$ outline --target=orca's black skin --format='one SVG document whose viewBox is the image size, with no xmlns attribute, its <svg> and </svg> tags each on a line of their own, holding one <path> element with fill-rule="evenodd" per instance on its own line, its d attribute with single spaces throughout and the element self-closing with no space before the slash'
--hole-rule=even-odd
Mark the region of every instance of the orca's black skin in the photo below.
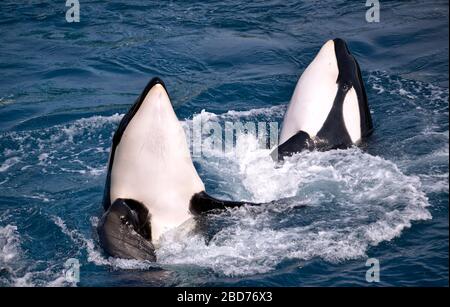
<svg viewBox="0 0 450 307">
<path fill-rule="evenodd" d="M 120 258 L 156 261 L 156 257 L 153 245 L 151 241 L 150 215 L 147 209 L 143 204 L 131 199 L 116 199 L 102 217 L 97 227 L 100 244 L 108 255 Z"/>
<path fill-rule="evenodd" d="M 371 135 L 373 131 L 373 126 L 364 85 L 359 65 L 354 57 L 350 52 L 344 40 L 337 38 L 334 41 L 335 52 L 339 73 L 336 83 L 338 84 L 338 90 L 332 108 L 325 121 L 324 124 L 317 134 L 318 143 L 314 144 L 307 133 L 301 131 L 276 148 L 272 153 L 273 159 L 283 160 L 283 158 L 305 150 L 326 150 L 351 147 L 353 144 L 345 126 L 343 115 L 343 104 L 349 90 L 354 87 L 358 100 L 360 114 L 361 132 L 361 138 L 364 139 Z"/>
<path fill-rule="evenodd" d="M 303 131 L 299 131 L 299 132 L 290 138 L 285 142 L 277 147 L 272 151 L 271 156 L 274 161 L 281 161 L 284 157 L 288 156 L 292 156 L 293 154 L 297 153 L 301 150 L 314 150 L 314 141 L 310 138 L 309 134 Z"/>
<path fill-rule="evenodd" d="M 110 196 L 111 178 L 111 174 L 116 148 L 119 143 L 126 128 L 140 107 L 151 88 L 157 84 L 162 85 L 168 94 L 168 92 L 162 80 L 158 78 L 153 78 L 147 85 L 136 101 L 127 113 L 122 119 L 113 137 L 103 200 L 103 205 L 105 212 L 101 218 L 97 228 L 100 244 L 108 255 L 121 258 L 156 261 L 154 247 L 151 241 L 151 217 L 149 212 L 145 205 L 133 199 L 117 199 L 111 204 Z M 190 209 L 193 214 L 197 215 L 217 209 L 222 209 L 241 206 L 246 204 L 253 205 L 257 205 L 243 202 L 224 201 L 213 198 L 203 191 L 194 195 L 191 199 L 190 204 Z"/>
<path fill-rule="evenodd" d="M 223 210 L 227 208 L 234 208 L 239 207 L 243 205 L 258 205 L 260 204 L 246 202 L 226 201 L 217 199 L 207 194 L 207 193 L 203 191 L 193 195 L 190 202 L 190 212 L 195 215 L 199 215 L 205 213 L 211 212 L 215 210 Z"/>
</svg>

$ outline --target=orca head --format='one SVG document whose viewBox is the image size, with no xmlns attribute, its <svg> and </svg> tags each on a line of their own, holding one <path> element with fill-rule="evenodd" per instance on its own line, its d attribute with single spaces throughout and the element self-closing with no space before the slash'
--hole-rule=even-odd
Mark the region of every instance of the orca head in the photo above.
<svg viewBox="0 0 450 307">
<path fill-rule="evenodd" d="M 105 211 L 98 228 L 100 243 L 111 256 L 142 259 L 142 255 L 133 250 L 133 246 L 143 246 L 146 251 L 151 250 L 163 233 L 180 225 L 192 216 L 189 211 L 190 201 L 193 195 L 204 190 L 204 185 L 194 168 L 184 130 L 175 113 L 164 83 L 159 78 L 154 78 L 148 84 L 133 106 L 122 119 L 114 135 L 110 155 L 103 203 Z M 150 259 L 155 256 L 150 253 Z"/>
<path fill-rule="evenodd" d="M 299 79 L 284 117 L 278 147 L 278 157 L 289 155 L 307 149 L 325 149 L 346 147 L 356 144 L 372 130 L 372 124 L 365 91 L 359 66 L 356 60 L 350 52 L 344 40 L 338 38 L 326 42 L 313 60 L 305 70 Z"/>
<path fill-rule="evenodd" d="M 114 157 L 111 162 L 110 190 L 110 201 L 113 202 L 117 199 L 133 199 L 144 204 L 148 209 L 151 215 L 151 227 L 153 244 L 158 241 L 162 233 L 178 226 L 190 218 L 189 207 L 190 200 L 194 194 L 203 191 L 205 187 L 194 167 L 186 138 L 185 132 L 173 109 L 171 101 L 164 85 L 159 79 L 153 79 L 143 92 L 138 101 L 122 121 L 118 131 L 119 138 L 114 149 Z"/>
<path fill-rule="evenodd" d="M 337 79 L 339 75 L 339 70 L 333 40 L 330 40 L 325 43 L 312 61 L 303 72 L 298 81 L 284 117 L 279 142 L 280 145 L 284 143 L 299 132 L 302 131 L 313 139 L 322 126 L 333 104 L 337 91 Z"/>
</svg>

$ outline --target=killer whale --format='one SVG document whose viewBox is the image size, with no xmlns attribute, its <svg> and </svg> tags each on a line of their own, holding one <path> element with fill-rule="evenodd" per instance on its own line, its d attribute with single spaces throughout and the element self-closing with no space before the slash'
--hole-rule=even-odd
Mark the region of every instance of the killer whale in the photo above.
<svg viewBox="0 0 450 307">
<path fill-rule="evenodd" d="M 358 145 L 373 132 L 373 125 L 360 68 L 358 63 L 343 39 L 337 38 L 325 43 L 316 56 L 303 73 L 298 81 L 284 117 L 278 145 L 271 153 L 273 160 L 282 160 L 286 157 L 305 150 L 326 150 L 340 148 L 347 148 L 353 145 Z"/>
<path fill-rule="evenodd" d="M 155 261 L 155 244 L 164 232 L 180 225 L 193 216 L 207 212 L 244 205 L 250 203 L 219 200 L 207 194 L 203 183 L 196 171 L 189 152 L 184 131 L 174 112 L 165 84 L 158 78 L 152 78 L 136 101 L 122 119 L 113 137 L 108 166 L 103 201 L 104 212 L 98 224 L 97 229 L 100 245 L 107 254 L 114 257 Z"/>
</svg>

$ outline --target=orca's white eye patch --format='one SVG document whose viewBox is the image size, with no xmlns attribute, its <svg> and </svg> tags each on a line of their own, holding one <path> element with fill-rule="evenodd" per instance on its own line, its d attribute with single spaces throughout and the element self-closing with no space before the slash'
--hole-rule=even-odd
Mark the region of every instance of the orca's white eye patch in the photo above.
<svg viewBox="0 0 450 307">
<path fill-rule="evenodd" d="M 352 86 L 346 94 L 345 99 L 343 105 L 343 114 L 345 126 L 348 133 L 353 143 L 359 142 L 361 138 L 361 133 L 360 114 L 358 98 L 355 90 Z"/>
</svg>

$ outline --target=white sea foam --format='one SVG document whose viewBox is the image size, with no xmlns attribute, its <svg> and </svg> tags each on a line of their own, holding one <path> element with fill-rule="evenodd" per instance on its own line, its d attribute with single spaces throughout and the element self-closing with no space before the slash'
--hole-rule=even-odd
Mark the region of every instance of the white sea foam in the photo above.
<svg viewBox="0 0 450 307">
<path fill-rule="evenodd" d="M 253 109 L 245 111 L 239 111 L 231 110 L 227 112 L 220 115 L 220 118 L 228 120 L 229 119 L 239 119 L 253 117 L 257 116 L 272 117 L 276 116 L 277 117 L 283 117 L 286 110 L 287 106 L 283 104 L 284 105 L 278 105 L 270 107 L 268 107 Z"/>
<path fill-rule="evenodd" d="M 37 166 L 43 173 L 59 175 L 63 173 L 75 173 L 95 177 L 104 174 L 106 167 L 103 163 L 99 166 L 96 162 L 96 157 L 103 157 L 109 150 L 112 133 L 124 114 L 115 114 L 110 116 L 94 116 L 77 120 L 73 122 L 42 129 L 3 133 L 0 137 L 8 141 L 10 148 L 3 149 L 3 162 L 1 162 L 2 157 L 0 153 L 0 173 L 5 173 L 8 178 L 26 170 Z"/>
<path fill-rule="evenodd" d="M 420 110 L 426 109 L 435 114 L 443 113 L 448 115 L 448 102 L 449 92 L 448 88 L 444 88 L 428 83 L 422 82 L 415 80 L 409 80 L 396 76 L 394 76 L 382 71 L 377 71 L 370 74 L 368 80 L 369 85 L 380 94 L 387 94 L 395 96 L 400 96 L 408 99 L 409 104 Z M 398 103 L 395 99 L 394 102 Z"/>
<path fill-rule="evenodd" d="M 272 270 L 285 259 L 308 260 L 316 256 L 333 262 L 365 257 L 369 247 L 399 236 L 404 229 L 410 227 L 412 221 L 431 219 L 431 214 L 426 208 L 429 204 L 418 177 L 404 175 L 395 164 L 380 157 L 370 155 L 357 148 L 324 152 L 305 152 L 289 159 L 282 165 L 275 164 L 269 156 L 270 150 L 259 149 L 256 137 L 252 135 L 240 135 L 235 152 L 218 156 L 217 151 L 213 159 L 197 161 L 206 169 L 215 168 L 230 184 L 222 184 L 221 188 L 230 188 L 225 193 L 235 199 L 246 199 L 255 202 L 274 202 L 259 208 L 242 208 L 221 214 L 224 223 L 232 225 L 224 226 L 209 242 L 200 234 L 194 234 L 180 230 L 166 234 L 157 253 L 159 261 L 164 264 L 186 264 L 209 268 L 218 273 L 235 276 L 264 273 Z M 279 224 L 290 220 L 307 224 L 301 227 L 295 224 L 279 228 Z M 292 209 L 306 204 L 310 209 L 306 211 L 292 211 Z M 239 183 L 245 188 L 245 192 L 234 188 Z M 286 202 L 279 199 L 292 197 Z"/>
<path fill-rule="evenodd" d="M 68 283 L 64 277 L 62 270 L 55 270 L 53 264 L 48 265 L 47 269 L 41 270 L 34 269 L 35 263 L 29 261 L 25 256 L 21 246 L 20 234 L 16 225 L 8 225 L 4 226 L 0 226 L 0 268 L 8 273 L 2 278 L 0 278 L 0 286 L 30 287 L 37 286 L 69 286 L 73 284 Z"/>
<path fill-rule="evenodd" d="M 4 172 L 8 170 L 11 167 L 21 161 L 20 160 L 18 157 L 12 157 L 7 159 L 0 165 L 0 172 Z"/>
<path fill-rule="evenodd" d="M 12 104 L 16 102 L 16 100 L 12 98 L 13 96 L 14 95 L 10 95 L 7 97 L 1 97 L 0 100 L 0 107 Z"/>
<path fill-rule="evenodd" d="M 0 228 L 0 265 L 4 265 L 12 261 L 16 257 L 18 253 L 19 243 L 19 236 L 17 231 L 17 227 L 13 225 L 7 225 Z"/>
<path fill-rule="evenodd" d="M 413 130 L 408 137 L 387 145 L 392 147 L 393 158 L 400 168 L 408 173 L 413 173 L 420 177 L 423 189 L 427 193 L 444 192 L 448 193 L 448 163 L 449 155 L 448 148 L 449 144 L 448 117 L 449 103 L 448 105 L 449 92 L 448 88 L 444 88 L 427 83 L 414 80 L 408 80 L 382 72 L 374 72 L 369 75 L 369 84 L 380 94 L 385 92 L 393 97 L 389 99 L 392 103 L 381 111 L 395 115 L 401 112 L 405 118 L 415 118 L 422 123 L 421 131 Z"/>
<path fill-rule="evenodd" d="M 220 188 L 220 193 L 234 199 L 273 203 L 257 208 L 244 208 L 228 211 L 217 216 L 220 226 L 219 231 L 209 240 L 203 234 L 185 230 L 185 225 L 164 235 L 157 253 L 159 264 L 164 266 L 181 265 L 190 265 L 208 268 L 217 273 L 234 276 L 269 272 L 284 260 L 290 259 L 307 260 L 317 257 L 333 262 L 365 257 L 369 247 L 399 236 L 404 229 L 410 227 L 412 221 L 431 219 L 431 215 L 427 208 L 429 204 L 419 177 L 405 175 L 397 165 L 385 159 L 368 154 L 357 148 L 324 152 L 309 152 L 294 156 L 281 165 L 274 164 L 269 155 L 270 150 L 259 148 L 257 138 L 251 134 L 238 135 L 237 146 L 233 152 L 208 152 L 208 157 L 195 160 L 207 171 L 206 175 L 218 176 L 216 183 Z M 69 230 L 61 220 L 57 223 L 65 234 L 87 251 L 89 261 L 99 265 L 104 265 L 122 269 L 147 269 L 155 265 L 140 261 L 108 258 L 103 255 L 92 239 L 88 239 L 76 230 Z M 280 106 L 253 111 L 231 112 L 220 115 L 205 111 L 182 123 L 187 125 L 193 120 L 211 121 L 244 120 L 248 117 L 263 115 L 281 118 Z M 67 132 L 73 143 L 79 128 L 71 127 Z M 294 209 L 301 206 L 309 208 L 306 212 Z M 288 223 L 287 227 L 278 227 L 278 223 Z M 289 225 L 289 220 L 300 222 Z M 291 196 L 288 201 L 279 200 Z M 90 172 L 86 166 L 83 171 Z"/>
<path fill-rule="evenodd" d="M 220 214 L 216 219 L 222 219 L 222 228 L 210 239 L 200 234 L 194 234 L 181 229 L 165 234 L 157 254 L 159 261 L 165 264 L 181 264 L 202 266 L 226 275 L 247 275 L 271 271 L 285 259 L 307 260 L 316 257 L 333 262 L 366 257 L 369 247 L 398 237 L 413 222 L 432 218 L 428 208 L 429 204 L 426 192 L 448 191 L 448 173 L 406 175 L 404 170 L 431 159 L 434 163 L 438 158 L 445 165 L 448 160 L 448 131 L 438 132 L 436 126 L 427 126 L 418 137 L 437 137 L 444 146 L 421 157 L 417 163 L 408 156 L 406 161 L 399 161 L 400 165 L 381 157 L 370 155 L 357 148 L 324 152 L 305 152 L 289 159 L 282 165 L 275 165 L 269 156 L 270 150 L 259 149 L 255 135 L 240 135 L 235 150 L 231 153 L 209 151 L 207 157 L 195 161 L 213 174 L 220 174 L 217 184 L 221 193 L 235 199 L 245 199 L 255 202 L 273 202 L 260 208 L 243 208 Z M 404 96 L 420 112 L 433 117 L 437 108 L 441 114 L 448 114 L 448 91 L 420 82 L 391 79 L 388 88 L 383 87 L 385 76 L 374 74 L 370 81 L 377 93 Z M 244 112 L 237 114 L 231 112 L 221 115 L 202 112 L 197 120 L 206 121 L 223 121 L 228 119 L 230 114 L 241 120 L 250 115 Z M 306 205 L 308 209 L 296 211 L 292 208 Z M 294 221 L 290 226 L 278 227 L 290 220 Z"/>
</svg>

